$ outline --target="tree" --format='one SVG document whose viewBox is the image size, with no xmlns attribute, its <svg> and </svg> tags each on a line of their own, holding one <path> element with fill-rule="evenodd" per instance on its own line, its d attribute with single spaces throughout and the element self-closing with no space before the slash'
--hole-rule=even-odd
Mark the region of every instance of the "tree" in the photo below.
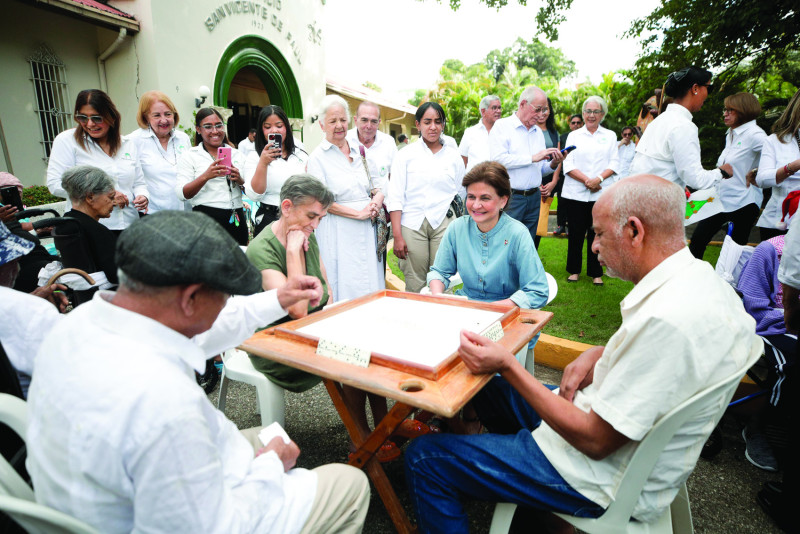
<svg viewBox="0 0 800 534">
<path fill-rule="evenodd" d="M 575 73 L 575 65 L 573 61 L 567 59 L 560 48 L 550 47 L 534 37 L 528 43 L 520 37 L 515 41 L 513 45 L 502 50 L 493 50 L 486 56 L 485 63 L 498 81 L 502 75 L 506 65 L 512 61 L 520 68 L 530 67 L 543 76 L 550 76 L 556 79 L 562 79 Z"/>
</svg>

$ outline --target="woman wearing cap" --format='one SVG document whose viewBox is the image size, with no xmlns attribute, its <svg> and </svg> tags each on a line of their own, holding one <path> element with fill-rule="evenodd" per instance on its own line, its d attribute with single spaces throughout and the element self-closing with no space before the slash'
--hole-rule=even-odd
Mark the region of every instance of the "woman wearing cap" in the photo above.
<svg viewBox="0 0 800 534">
<path fill-rule="evenodd" d="M 783 202 L 791 192 L 800 190 L 800 89 L 793 96 L 777 121 L 772 125 L 772 133 L 763 144 L 762 153 L 755 180 L 758 186 L 764 188 L 769 187 L 773 188 L 772 195 L 756 225 L 760 228 L 760 238 L 764 240 L 777 235 L 786 233 L 786 225 L 781 215 Z"/>
<path fill-rule="evenodd" d="M 416 114 L 416 126 L 420 133 L 419 140 L 398 153 L 393 163 L 387 205 L 391 220 L 394 237 L 394 253 L 399 259 L 399 265 L 405 276 L 406 291 L 419 293 L 426 284 L 426 277 L 435 259 L 438 248 L 448 226 L 456 218 L 450 206 L 456 194 L 459 194 L 465 170 L 464 163 L 459 151 L 446 143 L 442 136 L 445 123 L 445 112 L 438 103 L 429 101 L 418 107 Z"/>
<path fill-rule="evenodd" d="M 114 207 L 115 190 L 113 181 L 109 175 L 101 169 L 90 166 L 78 166 L 65 171 L 61 183 L 68 195 L 73 208 L 63 215 L 76 220 L 80 226 L 80 230 L 89 258 L 99 271 L 105 273 L 107 280 L 112 284 L 118 284 L 117 267 L 115 261 L 116 235 L 101 224 L 101 220 L 109 217 Z"/>
<path fill-rule="evenodd" d="M 121 117 L 116 107 L 107 94 L 97 89 L 88 89 L 80 92 L 75 100 L 74 117 L 78 127 L 60 133 L 53 142 L 47 170 L 47 186 L 52 194 L 66 198 L 67 194 L 61 184 L 61 178 L 66 170 L 78 165 L 89 165 L 102 169 L 113 179 L 115 190 L 114 208 L 109 217 L 104 219 L 101 224 L 118 233 L 140 218 L 138 212 L 147 213 L 149 194 L 139 160 L 136 145 L 132 140 L 122 137 L 120 131 Z"/>
<path fill-rule="evenodd" d="M 705 189 L 714 186 L 720 179 L 730 177 L 733 169 L 729 163 L 724 163 L 718 168 L 706 170 L 702 167 L 698 132 L 698 128 L 692 121 L 692 113 L 700 110 L 709 93 L 714 89 L 711 83 L 712 74 L 707 70 L 692 66 L 670 74 L 664 86 L 665 95 L 675 99 L 666 109 L 648 125 L 637 146 L 636 151 L 630 170 L 630 175 L 643 174 L 653 174 L 674 182 L 683 187 L 688 186 L 694 189 Z"/>
<path fill-rule="evenodd" d="M 359 297 L 385 288 L 384 253 L 379 252 L 373 220 L 377 215 L 383 203 L 385 183 L 372 181 L 366 171 L 357 147 L 350 145 L 346 139 L 350 117 L 347 103 L 335 94 L 324 97 L 319 116 L 325 138 L 310 156 L 307 167 L 308 173 L 322 181 L 334 195 L 334 202 L 329 209 L 329 215 L 322 220 L 316 233 L 319 241 L 321 257 L 327 268 L 330 291 L 335 301 Z"/>
<path fill-rule="evenodd" d="M 126 136 L 136 143 L 139 159 L 150 196 L 148 213 L 154 213 L 163 210 L 185 210 L 185 204 L 175 194 L 178 158 L 192 146 L 188 135 L 174 126 L 180 121 L 178 111 L 168 96 L 162 92 L 153 90 L 144 93 L 140 99 L 136 118 L 140 128 Z"/>
<path fill-rule="evenodd" d="M 192 210 L 202 212 L 215 220 L 242 246 L 247 245 L 249 236 L 243 208 L 242 193 L 244 182 L 239 170 L 243 167 L 244 159 L 240 152 L 231 146 L 225 131 L 225 122 L 220 112 L 213 108 L 207 107 L 199 110 L 196 116 L 195 146 L 188 150 L 179 158 L 175 192 L 180 200 L 189 200 L 192 205 Z M 222 158 L 218 153 L 218 149 L 224 146 L 231 149 L 231 166 L 225 165 Z"/>
<path fill-rule="evenodd" d="M 560 201 L 567 212 L 570 228 L 568 239 L 568 245 L 566 269 L 569 274 L 567 282 L 577 282 L 582 269 L 582 258 L 584 239 L 586 242 L 586 272 L 596 286 L 603 286 L 603 271 L 596 254 L 591 249 L 594 238 L 592 208 L 604 189 L 615 181 L 618 168 L 618 153 L 615 133 L 600 125 L 609 110 L 604 99 L 598 96 L 590 96 L 583 103 L 583 112 L 584 126 L 570 133 L 567 138 L 567 146 L 573 146 L 577 148 L 568 154 L 563 164 L 564 184 Z"/>
<path fill-rule="evenodd" d="M 256 132 L 255 143 L 255 150 L 248 154 L 244 165 L 245 193 L 252 199 L 261 203 L 256 215 L 256 225 L 253 235 L 258 235 L 266 226 L 280 217 L 280 191 L 285 181 L 291 176 L 305 172 L 308 156 L 306 152 L 295 145 L 295 141 L 287 115 L 281 107 L 272 105 L 262 108 L 258 118 L 259 127 Z M 269 134 L 279 134 L 281 138 L 281 148 L 276 148 L 267 142 Z"/>
<path fill-rule="evenodd" d="M 689 249 L 696 258 L 702 259 L 707 245 L 722 226 L 728 223 L 733 223 L 732 238 L 736 243 L 743 245 L 747 244 L 750 233 L 759 215 L 762 201 L 762 191 L 757 187 L 752 187 L 747 183 L 746 176 L 749 171 L 758 166 L 762 147 L 768 135 L 756 123 L 756 118 L 761 114 L 761 107 L 756 97 L 749 93 L 738 93 L 724 98 L 723 120 L 728 129 L 725 134 L 726 142 L 717 164 L 729 163 L 733 169 L 731 178 L 720 182 L 718 189 L 724 211 L 700 221 L 692 233 Z"/>
</svg>

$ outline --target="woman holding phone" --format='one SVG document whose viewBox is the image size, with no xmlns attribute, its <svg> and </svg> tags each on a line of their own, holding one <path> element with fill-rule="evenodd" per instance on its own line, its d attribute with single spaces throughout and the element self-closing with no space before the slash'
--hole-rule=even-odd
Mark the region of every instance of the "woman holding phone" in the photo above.
<svg viewBox="0 0 800 534">
<path fill-rule="evenodd" d="M 241 245 L 248 245 L 248 230 L 243 208 L 241 193 L 244 183 L 239 171 L 245 160 L 239 151 L 231 147 L 225 132 L 225 124 L 220 112 L 207 106 L 198 111 L 196 117 L 196 146 L 183 153 L 178 162 L 178 176 L 175 190 L 179 199 L 191 201 L 192 210 L 207 214 L 219 223 Z"/>
<path fill-rule="evenodd" d="M 261 203 L 255 217 L 256 225 L 254 231 L 254 237 L 260 233 L 265 227 L 280 217 L 280 192 L 283 185 L 290 176 L 304 173 L 308 159 L 308 154 L 296 145 L 290 126 L 289 120 L 283 109 L 278 106 L 271 105 L 262 108 L 258 118 L 259 127 L 256 132 L 255 151 L 248 154 L 244 165 L 245 191 L 248 197 Z"/>
<path fill-rule="evenodd" d="M 107 94 L 97 89 L 86 89 L 77 95 L 74 111 L 74 118 L 78 126 L 60 133 L 53 142 L 47 170 L 47 186 L 52 194 L 65 198 L 70 198 L 61 183 L 63 174 L 69 169 L 78 165 L 90 165 L 101 169 L 111 176 L 115 185 L 114 207 L 109 217 L 102 219 L 101 224 L 118 234 L 139 218 L 139 212 L 147 212 L 149 194 L 139 160 L 135 141 L 122 137 L 120 131 L 121 115 Z"/>
</svg>

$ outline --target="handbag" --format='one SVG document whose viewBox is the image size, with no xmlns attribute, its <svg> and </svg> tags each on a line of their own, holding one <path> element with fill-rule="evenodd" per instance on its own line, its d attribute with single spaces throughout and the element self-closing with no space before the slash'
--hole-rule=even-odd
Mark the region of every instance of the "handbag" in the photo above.
<svg viewBox="0 0 800 534">
<path fill-rule="evenodd" d="M 376 246 L 376 252 L 379 262 L 384 260 L 388 238 L 388 218 L 385 205 L 381 205 L 377 215 L 372 221 L 375 234 Z M 373 183 L 366 158 L 365 149 L 364 145 L 359 145 L 359 150 L 362 161 L 369 183 L 369 194 L 370 198 L 374 198 L 374 188 Z"/>
</svg>

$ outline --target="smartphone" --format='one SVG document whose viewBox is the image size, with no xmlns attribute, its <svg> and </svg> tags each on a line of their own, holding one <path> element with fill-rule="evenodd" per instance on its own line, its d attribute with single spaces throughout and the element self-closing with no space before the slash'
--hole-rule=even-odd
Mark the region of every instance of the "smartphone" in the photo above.
<svg viewBox="0 0 800 534">
<path fill-rule="evenodd" d="M 221 160 L 220 164 L 230 167 L 232 166 L 232 151 L 231 147 L 223 146 L 218 149 L 217 157 Z M 229 169 L 225 174 L 230 174 Z"/>
<path fill-rule="evenodd" d="M 282 149 L 282 134 L 278 133 L 269 133 L 267 137 L 268 145 L 272 145 L 272 148 Z"/>
<path fill-rule="evenodd" d="M 568 154 L 572 151 L 576 149 L 576 147 L 577 146 L 573 145 L 565 148 L 560 151 L 562 155 L 566 156 Z"/>
<path fill-rule="evenodd" d="M 24 208 L 22 202 L 18 188 L 15 186 L 7 186 L 0 188 L 0 196 L 4 205 L 10 205 L 16 207 L 18 211 L 23 211 Z"/>
</svg>

